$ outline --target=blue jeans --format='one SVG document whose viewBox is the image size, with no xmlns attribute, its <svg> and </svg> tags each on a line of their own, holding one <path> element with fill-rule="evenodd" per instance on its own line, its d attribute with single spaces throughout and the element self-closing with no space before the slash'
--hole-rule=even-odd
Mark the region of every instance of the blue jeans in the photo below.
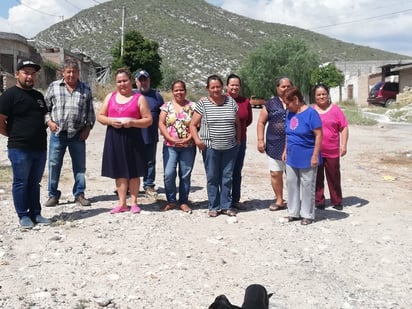
<svg viewBox="0 0 412 309">
<path fill-rule="evenodd" d="M 8 156 L 12 164 L 13 176 L 12 193 L 16 212 L 19 218 L 25 216 L 29 216 L 34 221 L 35 216 L 41 214 L 40 193 L 40 184 L 44 171 L 47 155 L 47 150 L 37 151 L 30 151 L 14 148 L 10 148 L 8 151 Z"/>
<path fill-rule="evenodd" d="M 171 147 L 164 145 L 163 148 L 164 181 L 166 195 L 168 203 L 177 203 L 176 195 L 177 191 L 176 187 L 177 165 L 179 169 L 179 204 L 187 203 L 190 190 L 191 180 L 191 173 L 193 168 L 196 152 L 196 147 L 186 147 L 182 148 L 178 147 Z"/>
<path fill-rule="evenodd" d="M 155 182 L 154 184 L 156 173 L 156 160 L 157 142 L 155 143 L 145 144 L 144 147 L 144 153 L 147 164 L 147 171 L 146 176 L 143 177 L 143 188 L 146 189 L 149 187 L 155 187 Z"/>
<path fill-rule="evenodd" d="M 241 192 L 242 170 L 244 162 L 245 155 L 246 149 L 246 141 L 242 141 L 239 146 L 239 149 L 237 154 L 235 163 L 233 171 L 232 190 L 232 203 L 240 202 Z"/>
<path fill-rule="evenodd" d="M 60 132 L 58 137 L 52 133 L 50 137 L 49 154 L 49 160 L 48 167 L 49 171 L 48 180 L 48 185 L 49 197 L 54 197 L 59 199 L 62 193 L 58 189 L 59 180 L 66 148 L 68 148 L 71 157 L 73 174 L 75 182 L 73 186 L 73 194 L 75 198 L 84 193 L 86 185 L 85 179 L 86 159 L 86 148 L 85 141 L 81 141 L 79 138 L 79 133 L 69 139 L 66 132 Z"/>
<path fill-rule="evenodd" d="M 232 201 L 231 196 L 233 170 L 239 146 L 236 146 L 227 150 L 218 150 L 210 148 L 206 148 L 202 153 L 207 179 L 208 209 L 212 211 L 225 210 L 230 209 Z"/>
</svg>

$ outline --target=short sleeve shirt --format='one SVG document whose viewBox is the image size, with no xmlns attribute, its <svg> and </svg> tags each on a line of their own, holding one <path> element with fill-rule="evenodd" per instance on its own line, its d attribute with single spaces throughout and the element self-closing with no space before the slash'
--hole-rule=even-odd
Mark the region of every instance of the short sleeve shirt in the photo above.
<svg viewBox="0 0 412 309">
<path fill-rule="evenodd" d="M 194 102 L 187 101 L 186 103 L 180 112 L 177 112 L 174 107 L 173 102 L 170 101 L 165 103 L 161 106 L 161 111 L 166 112 L 166 127 L 168 132 L 171 137 L 183 139 L 183 138 L 187 138 L 190 133 L 189 127 L 191 119 L 193 114 L 194 106 Z M 169 143 L 165 138 L 165 146 L 173 146 L 173 144 Z M 187 146 L 192 146 L 193 144 L 192 139 Z"/>
<path fill-rule="evenodd" d="M 16 86 L 13 86 L 4 92 L 0 97 L 0 113 L 8 117 L 7 119 L 8 141 L 8 148 L 13 148 L 36 151 L 45 150 L 47 149 L 47 138 L 46 127 L 44 119 L 47 109 L 43 95 L 38 91 L 33 89 L 29 90 L 25 90 Z"/>
<path fill-rule="evenodd" d="M 281 160 L 285 145 L 285 128 L 286 110 L 283 105 L 279 97 L 274 97 L 265 102 L 265 107 L 268 113 L 268 117 L 266 133 L 266 152 L 268 156 L 276 160 Z"/>
</svg>

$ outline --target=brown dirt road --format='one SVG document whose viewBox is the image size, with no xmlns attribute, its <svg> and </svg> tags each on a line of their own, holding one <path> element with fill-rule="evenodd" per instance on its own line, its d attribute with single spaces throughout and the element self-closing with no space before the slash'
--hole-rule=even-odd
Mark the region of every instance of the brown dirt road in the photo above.
<svg viewBox="0 0 412 309">
<path fill-rule="evenodd" d="M 212 219 L 207 217 L 205 179 L 201 156 L 197 156 L 193 174 L 191 198 L 194 210 L 192 216 L 176 210 L 165 213 L 159 211 L 164 199 L 162 179 L 161 144 L 158 150 L 157 180 L 160 202 L 141 197 L 142 214 L 134 215 L 127 213 L 110 216 L 109 211 L 117 202 L 113 193 L 114 181 L 100 176 L 101 154 L 105 128 L 97 124 L 88 140 L 87 175 L 87 196 L 94 202 L 91 208 L 82 208 L 72 203 L 70 160 L 66 156 L 60 188 L 63 192 L 62 204 L 54 208 L 43 208 L 43 214 L 55 221 L 51 226 L 25 231 L 19 229 L 10 193 L 11 180 L 5 170 L 1 169 L 0 197 L 0 308 L 7 308 L 207 308 L 216 296 L 224 292 L 234 304 L 241 304 L 244 290 L 250 283 L 262 283 L 273 295 L 270 308 L 410 308 L 412 284 L 412 159 L 411 126 L 385 124 L 369 127 L 350 126 L 350 138 L 347 155 L 342 160 L 344 210 L 340 212 L 330 208 L 316 213 L 317 219 L 311 226 L 303 227 L 297 222 L 287 223 L 280 222 L 287 211 L 270 212 L 266 209 L 273 197 L 266 165 L 266 158 L 256 150 L 255 125 L 259 110 L 254 109 L 254 122 L 248 132 L 249 139 L 244 171 L 242 199 L 250 210 L 239 213 L 236 223 L 223 216 Z M 3 136 L 0 140 L 0 164 L 7 164 L 6 140 Z M 42 201 L 47 199 L 47 170 L 42 183 Z"/>
</svg>

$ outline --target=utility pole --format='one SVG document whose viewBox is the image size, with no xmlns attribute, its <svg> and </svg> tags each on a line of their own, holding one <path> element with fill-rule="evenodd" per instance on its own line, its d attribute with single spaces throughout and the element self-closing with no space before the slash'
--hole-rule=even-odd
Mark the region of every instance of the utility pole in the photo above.
<svg viewBox="0 0 412 309">
<path fill-rule="evenodd" d="M 125 8 L 123 5 L 122 10 L 122 17 L 121 34 L 121 49 L 120 54 L 121 58 L 123 56 L 124 48 L 124 30 L 125 14 Z"/>
</svg>

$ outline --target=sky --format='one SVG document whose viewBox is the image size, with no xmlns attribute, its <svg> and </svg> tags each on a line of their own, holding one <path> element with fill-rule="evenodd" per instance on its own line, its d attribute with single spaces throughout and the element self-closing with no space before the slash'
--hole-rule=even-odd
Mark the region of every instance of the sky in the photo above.
<svg viewBox="0 0 412 309">
<path fill-rule="evenodd" d="M 208 2 L 236 14 L 263 21 L 290 25 L 309 30 L 347 42 L 398 53 L 412 57 L 412 1 L 408 0 L 205 0 Z M 53 24 L 71 17 L 82 10 L 107 1 L 102 0 L 0 0 L 0 31 L 17 33 L 29 38 Z"/>
</svg>

